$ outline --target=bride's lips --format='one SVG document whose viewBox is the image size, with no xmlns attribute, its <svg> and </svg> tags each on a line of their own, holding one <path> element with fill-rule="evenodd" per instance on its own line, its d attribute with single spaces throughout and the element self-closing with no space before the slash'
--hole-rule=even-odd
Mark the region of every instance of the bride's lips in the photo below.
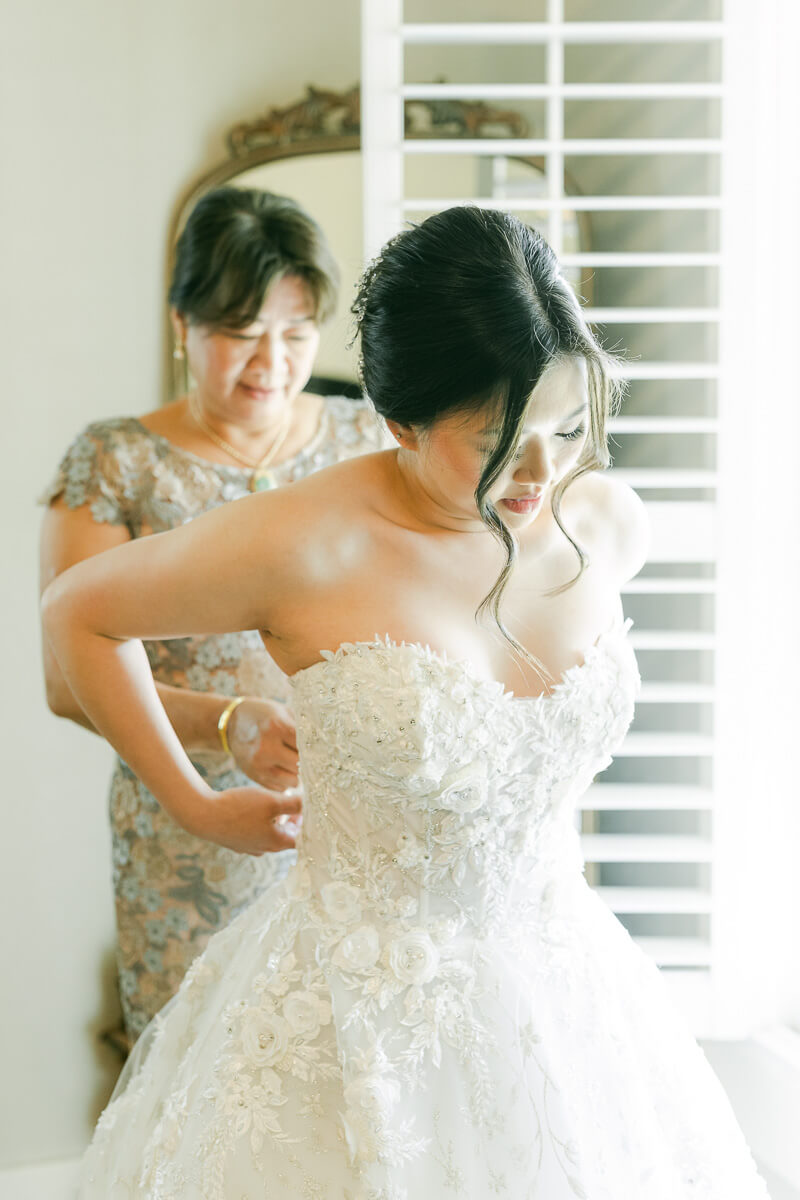
<svg viewBox="0 0 800 1200">
<path fill-rule="evenodd" d="M 543 493 L 525 496 L 514 498 L 503 498 L 499 502 L 514 514 L 527 515 L 537 511 L 542 501 Z"/>
</svg>

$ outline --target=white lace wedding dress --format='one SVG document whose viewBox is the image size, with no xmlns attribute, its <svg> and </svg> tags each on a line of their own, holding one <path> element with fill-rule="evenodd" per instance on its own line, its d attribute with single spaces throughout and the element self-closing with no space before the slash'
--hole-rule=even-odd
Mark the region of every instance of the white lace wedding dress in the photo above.
<svg viewBox="0 0 800 1200">
<path fill-rule="evenodd" d="M 673 1013 L 658 972 L 584 880 L 573 815 L 576 799 L 620 743 L 630 723 L 639 678 L 622 626 L 603 636 L 546 698 L 515 698 L 501 686 L 420 646 L 381 641 L 346 645 L 293 678 L 306 801 L 297 866 L 212 939 L 177 993 L 140 1040 L 83 1162 L 79 1195 L 82 1200 L 484 1200 L 764 1200 L 767 1194 L 722 1091 L 696 1044 Z"/>
</svg>

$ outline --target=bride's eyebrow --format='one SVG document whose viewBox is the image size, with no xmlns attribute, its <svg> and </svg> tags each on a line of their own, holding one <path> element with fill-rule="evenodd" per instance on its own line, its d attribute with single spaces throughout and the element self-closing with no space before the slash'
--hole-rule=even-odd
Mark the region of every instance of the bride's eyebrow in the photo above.
<svg viewBox="0 0 800 1200">
<path fill-rule="evenodd" d="M 586 410 L 588 406 L 588 401 L 584 401 L 581 406 L 568 416 L 563 419 L 559 424 L 565 424 L 583 414 Z"/>
</svg>

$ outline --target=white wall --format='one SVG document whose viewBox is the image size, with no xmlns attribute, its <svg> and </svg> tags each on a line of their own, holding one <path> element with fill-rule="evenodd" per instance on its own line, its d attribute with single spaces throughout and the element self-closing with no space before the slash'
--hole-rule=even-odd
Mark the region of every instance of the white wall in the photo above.
<svg viewBox="0 0 800 1200">
<path fill-rule="evenodd" d="M 0 829 L 0 979 L 0 1166 L 79 1154 L 114 1080 L 114 1061 L 93 1049 L 93 1034 L 113 1017 L 112 912 L 104 795 L 111 756 L 98 740 L 48 714 L 39 675 L 35 549 L 40 515 L 33 502 L 73 434 L 89 419 L 145 411 L 160 403 L 164 356 L 164 259 L 168 223 L 180 197 L 196 177 L 223 158 L 226 129 L 269 106 L 299 98 L 307 82 L 335 88 L 349 86 L 359 75 L 358 0 L 306 0 L 300 5 L 271 0 L 140 0 L 120 5 L 94 0 L 38 0 L 37 4 L 5 6 L 0 44 L 0 252 L 2 264 L 0 384 L 3 442 L 4 681 L 3 685 L 4 791 Z"/>
</svg>

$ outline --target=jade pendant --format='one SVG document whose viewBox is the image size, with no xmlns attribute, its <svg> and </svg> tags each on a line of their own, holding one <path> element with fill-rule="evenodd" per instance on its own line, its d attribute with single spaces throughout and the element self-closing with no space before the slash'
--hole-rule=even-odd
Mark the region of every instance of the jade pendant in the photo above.
<svg viewBox="0 0 800 1200">
<path fill-rule="evenodd" d="M 252 493 L 273 489 L 275 485 L 272 475 L 266 471 L 260 472 L 256 470 L 251 477 L 249 485 L 249 489 Z"/>
</svg>

